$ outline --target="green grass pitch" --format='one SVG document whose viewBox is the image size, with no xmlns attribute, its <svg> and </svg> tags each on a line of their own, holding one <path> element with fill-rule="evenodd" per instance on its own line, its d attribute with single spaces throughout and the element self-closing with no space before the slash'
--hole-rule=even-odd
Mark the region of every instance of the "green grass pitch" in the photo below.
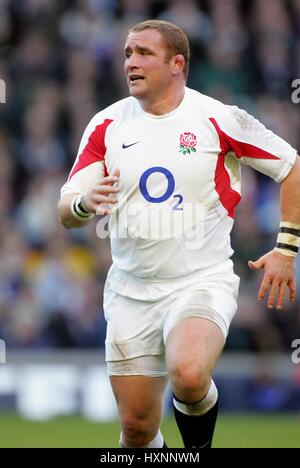
<svg viewBox="0 0 300 468">
<path fill-rule="evenodd" d="M 21 419 L 13 415 L 2 413 L 0 417 L 0 447 L 82 447 L 109 448 L 118 446 L 119 422 L 105 423 L 93 423 L 78 417 L 60 418 L 47 422 L 34 422 Z M 300 448 L 300 415 L 260 415 L 256 414 L 246 415 L 229 415 L 221 414 L 218 420 L 214 440 L 214 448 L 224 447 L 241 448 Z M 181 448 L 182 444 L 173 418 L 168 418 L 163 421 L 162 430 L 169 447 Z"/>
</svg>

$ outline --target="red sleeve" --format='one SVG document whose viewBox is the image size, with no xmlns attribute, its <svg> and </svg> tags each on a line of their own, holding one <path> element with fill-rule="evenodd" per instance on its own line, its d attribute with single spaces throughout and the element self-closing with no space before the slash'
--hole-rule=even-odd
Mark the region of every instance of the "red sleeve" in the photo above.
<svg viewBox="0 0 300 468">
<path fill-rule="evenodd" d="M 68 181 L 79 171 L 84 168 L 93 163 L 101 161 L 105 161 L 106 148 L 105 143 L 105 136 L 108 126 L 114 121 L 109 119 L 105 119 L 103 123 L 99 125 L 98 124 L 90 135 L 86 144 L 76 159 L 76 160 L 68 178 Z M 107 175 L 107 170 L 104 164 L 105 170 L 105 175 Z"/>
</svg>

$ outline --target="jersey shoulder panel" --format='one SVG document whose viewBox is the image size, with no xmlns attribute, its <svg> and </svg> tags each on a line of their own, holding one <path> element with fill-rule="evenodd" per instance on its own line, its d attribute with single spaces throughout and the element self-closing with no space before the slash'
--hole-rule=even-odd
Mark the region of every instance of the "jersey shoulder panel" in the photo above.
<svg viewBox="0 0 300 468">
<path fill-rule="evenodd" d="M 195 104 L 202 112 L 204 114 L 209 118 L 213 117 L 217 117 L 219 118 L 226 115 L 227 110 L 227 106 L 222 102 L 207 95 L 203 94 L 196 90 L 189 88 L 187 88 L 189 95 L 189 100 Z"/>
<path fill-rule="evenodd" d="M 217 100 L 191 89 L 195 102 L 202 105 L 202 112 L 205 112 L 215 130 L 216 137 L 219 141 L 220 153 L 225 155 L 231 153 L 244 164 L 251 166 L 254 169 L 271 177 L 277 182 L 281 182 L 287 176 L 294 164 L 296 159 L 297 151 L 280 137 L 267 128 L 257 119 L 244 110 L 237 106 L 227 105 Z"/>
</svg>

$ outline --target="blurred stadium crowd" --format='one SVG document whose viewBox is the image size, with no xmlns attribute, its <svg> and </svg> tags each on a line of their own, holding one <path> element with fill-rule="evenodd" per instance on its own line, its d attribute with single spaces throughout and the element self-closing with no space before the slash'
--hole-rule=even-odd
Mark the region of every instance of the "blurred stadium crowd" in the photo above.
<svg viewBox="0 0 300 468">
<path fill-rule="evenodd" d="M 0 336 L 11 348 L 102 347 L 104 343 L 105 323 L 101 307 L 103 283 L 111 261 L 108 241 L 97 239 L 94 224 L 83 230 L 67 231 L 58 224 L 56 210 L 59 191 L 74 160 L 83 130 L 92 116 L 107 105 L 128 95 L 122 69 L 124 39 L 129 28 L 139 21 L 153 17 L 172 21 L 185 29 L 191 41 L 192 59 L 188 85 L 225 102 L 245 108 L 295 147 L 300 149 L 300 105 L 292 104 L 292 80 L 300 77 L 300 0 L 164 0 L 0 0 L 0 78 L 5 80 L 7 87 L 7 104 L 0 104 Z M 260 174 L 243 168 L 243 199 L 237 211 L 233 239 L 236 269 L 242 280 L 238 312 L 231 329 L 226 349 L 265 351 L 289 351 L 293 339 L 300 338 L 300 265 L 298 260 L 298 299 L 291 307 L 288 303 L 283 311 L 268 311 L 256 301 L 260 276 L 249 271 L 246 262 L 273 248 L 279 224 L 278 185 Z"/>
</svg>

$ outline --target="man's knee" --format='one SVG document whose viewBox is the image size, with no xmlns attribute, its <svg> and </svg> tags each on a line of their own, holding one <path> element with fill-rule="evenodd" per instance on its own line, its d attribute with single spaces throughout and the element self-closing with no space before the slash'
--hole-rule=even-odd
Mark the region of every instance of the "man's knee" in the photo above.
<svg viewBox="0 0 300 468">
<path fill-rule="evenodd" d="M 128 447 L 141 447 L 147 445 L 155 436 L 157 432 L 157 425 L 153 419 L 154 418 L 137 415 L 129 415 L 121 418 L 122 434 L 123 443 Z"/>
<path fill-rule="evenodd" d="M 170 376 L 173 389 L 176 396 L 180 399 L 186 402 L 193 402 L 198 401 L 205 397 L 210 385 L 211 379 L 210 372 L 206 369 L 197 366 L 192 364 L 187 365 L 183 363 L 179 363 L 173 367 L 170 371 Z"/>
</svg>

